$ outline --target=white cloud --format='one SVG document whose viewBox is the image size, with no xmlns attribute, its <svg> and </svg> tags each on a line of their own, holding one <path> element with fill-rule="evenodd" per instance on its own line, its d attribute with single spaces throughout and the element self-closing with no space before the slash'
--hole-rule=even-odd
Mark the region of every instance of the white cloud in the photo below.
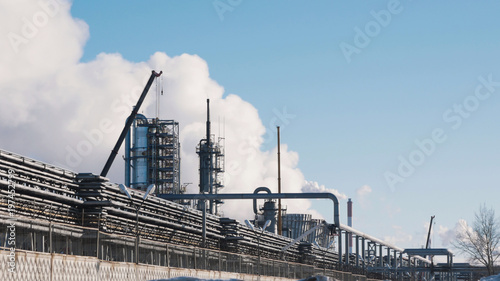
<svg viewBox="0 0 500 281">
<path fill-rule="evenodd" d="M 382 207 L 385 211 L 387 216 L 392 219 L 396 216 L 401 212 L 401 208 L 400 207 L 390 203 L 389 203 Z"/>
<path fill-rule="evenodd" d="M 372 191 L 372 188 L 368 185 L 364 185 L 360 187 L 356 190 L 356 193 L 357 197 L 360 207 L 365 209 L 370 207 L 369 195 Z"/>
<path fill-rule="evenodd" d="M 384 241 L 393 244 L 391 245 L 399 246 L 407 244 L 410 244 L 413 240 L 413 235 L 404 232 L 402 227 L 398 225 L 393 225 L 392 227 L 393 229 L 392 234 L 394 234 L 390 236 L 388 235 L 383 238 Z"/>
<path fill-rule="evenodd" d="M 195 152 L 196 145 L 205 135 L 206 98 L 211 98 L 212 121 L 218 116 L 225 118 L 226 186 L 221 192 L 248 193 L 260 186 L 267 186 L 277 193 L 277 166 L 276 151 L 261 151 L 266 130 L 255 107 L 234 94 L 224 95 L 224 88 L 210 77 L 208 64 L 200 56 L 185 54 L 173 58 L 162 52 L 154 53 L 147 62 L 129 62 L 119 54 L 100 53 L 95 59 L 85 63 L 80 61 L 86 41 L 89 37 L 89 29 L 86 23 L 71 16 L 70 2 L 62 0 L 33 1 L 15 1 L 2 1 L 2 16 L 0 20 L 0 34 L 10 34 L 9 40 L 0 40 L 0 92 L 2 103 L 0 114 L 0 143 L 2 148 L 46 162 L 65 167 L 78 172 L 91 172 L 99 174 L 130 112 L 153 69 L 165 72 L 158 81 L 163 81 L 164 94 L 161 98 L 160 119 L 174 119 L 180 122 L 182 182 L 197 183 L 189 186 L 188 192 L 194 193 L 198 191 L 198 158 Z M 322 190 L 336 194 L 342 199 L 347 196 L 333 189 L 327 189 L 315 182 L 307 182 L 303 174 L 297 167 L 299 156 L 284 144 L 281 150 L 282 192 L 294 192 Z M 222 206 L 226 215 L 239 219 L 252 217 L 251 202 L 228 201 Z M 308 212 L 319 218 L 319 213 L 309 210 L 311 203 L 306 200 L 284 200 L 289 212 Z M 121 150 L 108 176 L 112 181 L 123 182 L 123 150 Z M 151 118 L 155 113 L 155 83 L 140 110 Z M 218 122 L 212 122 L 215 132 Z"/>
<path fill-rule="evenodd" d="M 367 185 L 363 185 L 363 186 L 359 188 L 356 190 L 356 194 L 361 197 L 362 197 L 366 196 L 372 192 L 372 188 L 371 187 Z"/>
</svg>

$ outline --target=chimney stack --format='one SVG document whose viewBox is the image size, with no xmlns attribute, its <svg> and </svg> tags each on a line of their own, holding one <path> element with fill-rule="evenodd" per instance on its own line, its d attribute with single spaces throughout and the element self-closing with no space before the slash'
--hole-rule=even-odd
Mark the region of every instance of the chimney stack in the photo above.
<svg viewBox="0 0 500 281">
<path fill-rule="evenodd" d="M 351 227 L 352 227 L 352 202 L 351 198 L 349 198 L 347 204 L 347 214 L 348 226 Z M 349 253 L 352 253 L 352 235 L 350 232 L 349 237 Z"/>
</svg>

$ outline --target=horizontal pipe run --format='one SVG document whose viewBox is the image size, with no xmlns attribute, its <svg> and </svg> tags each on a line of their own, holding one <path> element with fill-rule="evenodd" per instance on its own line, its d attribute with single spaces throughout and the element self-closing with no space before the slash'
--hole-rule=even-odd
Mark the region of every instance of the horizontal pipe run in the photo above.
<svg viewBox="0 0 500 281">
<path fill-rule="evenodd" d="M 169 200 L 213 200 L 250 199 L 328 199 L 332 200 L 334 209 L 333 211 L 334 223 L 336 227 L 340 227 L 339 214 L 339 203 L 337 197 L 331 193 L 283 193 L 279 194 L 275 193 L 271 194 L 256 193 L 258 194 L 236 193 L 225 193 L 223 194 L 162 194 L 158 195 L 158 197 Z"/>
<path fill-rule="evenodd" d="M 15 162 L 19 163 L 23 166 L 29 166 L 36 169 L 40 171 L 47 171 L 53 174 L 57 174 L 58 176 L 65 177 L 72 179 L 76 175 L 74 172 L 61 168 L 57 167 L 26 157 L 10 152 L 0 149 L 0 159 L 5 158 L 3 159 L 8 159 L 9 162 Z"/>
<path fill-rule="evenodd" d="M 403 253 L 404 249 L 393 245 L 389 243 L 359 231 L 353 228 L 343 224 L 340 224 L 340 229 L 344 230 L 347 232 L 357 235 L 358 237 L 362 237 L 378 244 L 397 251 Z M 428 264 L 431 264 L 431 261 L 425 258 L 418 256 L 413 256 L 413 257 L 422 261 Z"/>
</svg>

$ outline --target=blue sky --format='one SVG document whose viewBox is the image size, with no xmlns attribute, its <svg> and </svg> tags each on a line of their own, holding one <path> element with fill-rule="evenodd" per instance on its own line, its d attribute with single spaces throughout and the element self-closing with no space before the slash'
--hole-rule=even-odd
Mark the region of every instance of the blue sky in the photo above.
<svg viewBox="0 0 500 281">
<path fill-rule="evenodd" d="M 355 200 L 355 226 L 380 236 L 391 236 L 392 226 L 401 226 L 404 232 L 415 236 L 432 215 L 436 215 L 436 222 L 451 229 L 460 217 L 471 221 L 474 211 L 483 203 L 495 208 L 499 214 L 499 132 L 497 125 L 500 87 L 487 99 L 455 130 L 450 127 L 456 123 L 443 121 L 443 114 L 455 104 L 462 104 L 479 83 L 478 77 L 492 75 L 492 81 L 500 81 L 499 65 L 500 39 L 497 30 L 500 25 L 498 2 L 441 1 L 430 4 L 420 1 L 352 1 L 347 2 L 321 1 L 232 1 L 237 5 L 226 11 L 229 1 L 154 1 L 139 5 L 131 1 L 75 2 L 71 14 L 88 22 L 91 36 L 86 45 L 83 60 L 92 60 L 99 52 L 118 52 L 131 61 L 143 61 L 156 51 L 162 51 L 173 57 L 182 53 L 197 54 L 208 62 L 211 77 L 225 88 L 226 93 L 235 93 L 255 106 L 268 130 L 273 119 L 273 110 L 285 107 L 288 113 L 296 116 L 287 124 L 282 124 L 282 140 L 300 155 L 299 167 L 307 178 L 343 192 Z M 386 171 L 397 172 L 399 154 L 406 158 L 417 148 L 414 141 L 431 137 L 435 128 L 442 129 L 447 137 L 411 176 L 391 190 L 384 177 Z M 392 14 L 386 26 L 379 25 L 380 29 L 367 45 L 347 60 L 340 47 L 342 41 L 355 47 L 356 27 L 364 31 L 374 19 L 372 12 L 388 11 L 388 5 L 395 5 L 398 14 Z M 356 189 L 367 184 L 373 189 L 362 207 L 356 200 Z M 408 245 L 418 247 L 421 242 L 416 236 Z M 265 149 L 274 147 L 275 139 L 264 144 Z M 322 210 L 328 214 L 330 206 L 325 205 Z M 215 6 L 221 7 L 222 12 L 218 13 Z"/>
<path fill-rule="evenodd" d="M 499 2 L 442 1 L 429 3 L 421 1 L 297 1 L 222 0 L 213 1 L 75 1 L 71 8 L 71 15 L 88 23 L 89 33 L 80 62 L 93 62 L 100 53 L 119 53 L 126 60 L 139 63 L 147 60 L 156 52 L 163 52 L 172 57 L 185 53 L 201 57 L 208 65 L 211 78 L 224 88 L 224 95 L 235 94 L 256 107 L 265 129 L 272 133 L 276 124 L 282 126 L 282 142 L 299 155 L 298 167 L 307 179 L 337 190 L 354 199 L 354 227 L 403 247 L 419 247 L 423 245 L 430 216 L 436 214 L 434 238 L 438 247 L 449 246 L 446 241 L 459 219 L 471 220 L 482 202 L 500 212 L 499 133 L 498 127 L 500 99 L 500 70 Z M 427 155 L 415 142 L 432 139 L 434 129 L 442 133 Z M 402 159 L 418 164 L 407 178 L 397 171 Z M 331 222 L 331 206 L 326 202 L 315 201 L 315 206 Z M 405 179 L 391 188 L 385 177 L 388 172 Z M 265 151 L 276 147 L 275 137 L 265 139 L 261 149 Z M 293 116 L 284 122 L 276 121 L 277 113 L 284 111 Z M 340 47 L 347 44 L 358 51 L 347 56 Z M 372 192 L 359 196 L 356 191 L 367 184 Z M 346 200 L 342 200 L 341 218 L 345 222 Z M 474 95 L 477 86 L 481 87 L 481 99 Z M 479 80 L 492 80 L 488 87 Z M 466 109 L 461 115 L 456 105 Z M 283 183 L 286 188 L 287 175 L 283 174 Z"/>
</svg>

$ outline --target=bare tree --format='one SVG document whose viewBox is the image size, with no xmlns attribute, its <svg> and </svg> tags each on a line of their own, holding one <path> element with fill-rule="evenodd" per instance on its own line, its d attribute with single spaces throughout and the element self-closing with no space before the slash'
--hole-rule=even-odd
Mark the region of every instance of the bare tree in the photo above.
<svg viewBox="0 0 500 281">
<path fill-rule="evenodd" d="M 489 209 L 484 205 L 480 207 L 479 212 L 475 213 L 475 219 L 471 228 L 466 224 L 462 224 L 462 229 L 457 232 L 456 238 L 453 244 L 458 250 L 468 255 L 473 262 L 477 262 L 483 264 L 487 269 L 489 275 L 495 275 L 494 268 L 496 262 L 500 257 L 500 221 L 495 216 L 494 208 Z"/>
</svg>

